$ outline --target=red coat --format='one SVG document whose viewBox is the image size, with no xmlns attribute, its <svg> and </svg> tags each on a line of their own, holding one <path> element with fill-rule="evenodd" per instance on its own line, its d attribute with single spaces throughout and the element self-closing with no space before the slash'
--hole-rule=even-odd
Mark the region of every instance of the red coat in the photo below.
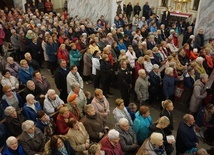
<svg viewBox="0 0 214 155">
<path fill-rule="evenodd" d="M 209 68 L 213 68 L 213 64 L 212 57 L 208 55 L 205 55 L 205 58 L 207 62 L 207 64 Z"/>
<path fill-rule="evenodd" d="M 173 41 L 175 46 L 178 47 L 179 47 L 178 37 L 174 36 L 172 36 Z"/>
<path fill-rule="evenodd" d="M 3 43 L 3 39 L 5 38 L 5 33 L 3 29 L 0 29 L 0 45 L 4 44 Z"/>
<path fill-rule="evenodd" d="M 120 143 L 118 143 L 116 147 L 111 144 L 107 136 L 106 137 L 105 136 L 101 142 L 101 146 L 102 146 L 101 150 L 105 151 L 105 155 L 123 155 L 123 153 Z"/>
<path fill-rule="evenodd" d="M 53 4 L 50 2 L 46 2 L 45 5 L 47 11 L 52 11 L 53 9 Z"/>
<path fill-rule="evenodd" d="M 63 52 L 63 50 L 59 48 L 57 55 L 58 59 L 62 59 L 66 61 L 67 64 L 69 61 L 69 53 L 66 48 Z"/>
<path fill-rule="evenodd" d="M 192 62 L 194 60 L 199 56 L 198 53 L 194 53 L 193 51 L 190 51 L 190 57 L 189 57 L 191 60 Z"/>
<path fill-rule="evenodd" d="M 67 133 L 69 129 L 69 126 L 68 128 L 67 124 L 64 119 L 62 115 L 60 114 L 58 114 L 56 121 L 57 130 L 57 134 L 62 134 L 63 135 Z M 74 116 L 70 111 L 69 113 L 69 118 L 67 119 L 73 118 L 77 120 L 79 120 L 75 117 L 77 116 Z"/>
<path fill-rule="evenodd" d="M 135 81 L 137 79 L 139 75 L 138 76 L 138 72 L 140 69 L 144 69 L 144 65 L 142 64 L 141 66 L 136 60 L 135 65 Z"/>
</svg>

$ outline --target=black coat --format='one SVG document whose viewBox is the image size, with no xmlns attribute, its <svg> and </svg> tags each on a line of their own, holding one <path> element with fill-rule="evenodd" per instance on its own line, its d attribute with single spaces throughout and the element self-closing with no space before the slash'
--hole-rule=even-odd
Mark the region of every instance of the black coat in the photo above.
<svg viewBox="0 0 214 155">
<path fill-rule="evenodd" d="M 161 77 L 155 74 L 153 70 L 149 73 L 149 80 L 150 84 L 149 89 L 149 93 L 152 95 L 157 94 L 160 89 L 161 79 Z"/>
<path fill-rule="evenodd" d="M 70 145 L 70 144 L 67 140 L 63 140 L 64 146 L 68 154 L 69 155 L 75 155 L 75 151 L 73 149 Z M 57 150 L 56 151 L 56 152 L 51 151 L 51 155 L 64 155 L 62 153 Z"/>
<path fill-rule="evenodd" d="M 120 91 L 129 91 L 130 87 L 130 84 L 132 84 L 132 75 L 131 77 L 130 71 L 126 70 L 119 70 L 118 75 L 118 84 Z"/>
<path fill-rule="evenodd" d="M 15 136 L 16 137 L 22 133 L 22 123 L 27 119 L 21 114 L 17 114 L 17 118 L 13 118 L 9 116 L 7 116 L 4 123 L 6 127 L 6 128 L 11 136 Z"/>
<path fill-rule="evenodd" d="M 171 135 L 172 133 L 173 128 L 174 130 L 173 117 L 172 112 L 169 112 L 165 109 L 163 109 L 159 116 L 161 116 L 159 117 L 165 116 L 170 120 L 170 124 L 164 129 L 165 134 L 167 135 Z"/>
<path fill-rule="evenodd" d="M 33 59 L 37 60 L 41 57 L 39 55 L 43 54 L 42 53 L 42 49 L 39 44 L 40 43 L 34 44 L 36 43 L 31 42 L 30 47 L 30 52 L 31 54 Z"/>
<path fill-rule="evenodd" d="M 26 100 L 26 96 L 29 94 L 31 94 L 35 96 L 35 100 L 38 101 L 40 100 L 40 95 L 42 94 L 42 90 L 37 86 L 35 86 L 35 90 L 33 91 L 29 89 L 26 87 L 24 88 L 23 95 L 24 100 Z"/>
<path fill-rule="evenodd" d="M 126 8 L 126 13 L 127 15 L 132 13 L 133 9 L 132 5 L 130 5 L 128 4 Z"/>
</svg>

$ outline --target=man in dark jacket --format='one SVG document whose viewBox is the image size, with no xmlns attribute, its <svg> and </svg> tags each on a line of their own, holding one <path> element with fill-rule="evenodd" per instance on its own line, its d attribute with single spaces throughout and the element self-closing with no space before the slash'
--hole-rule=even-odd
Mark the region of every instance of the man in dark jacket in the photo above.
<svg viewBox="0 0 214 155">
<path fill-rule="evenodd" d="M 55 83 L 57 87 L 60 92 L 60 97 L 66 104 L 67 100 L 67 95 L 68 97 L 67 89 L 67 85 L 66 78 L 70 70 L 67 67 L 66 61 L 61 59 L 60 61 L 59 59 L 59 65 L 60 65 L 56 70 L 54 75 L 55 79 Z"/>
<path fill-rule="evenodd" d="M 149 19 L 149 15 L 150 7 L 148 4 L 148 3 L 147 1 L 143 7 L 143 16 L 147 19 L 145 20 Z"/>
<path fill-rule="evenodd" d="M 126 13 L 128 20 L 129 21 L 133 11 L 133 8 L 131 3 L 130 1 L 127 5 L 126 9 Z"/>
<path fill-rule="evenodd" d="M 192 154 L 197 151 L 198 142 L 199 142 L 195 133 L 194 130 L 193 126 L 195 121 L 193 116 L 190 114 L 185 114 L 183 117 L 183 121 L 180 122 L 177 132 L 176 142 L 176 146 L 177 154 L 179 155 L 181 154 L 188 153 Z"/>
<path fill-rule="evenodd" d="M 134 16 L 137 14 L 139 16 L 141 9 L 140 5 L 139 7 L 139 2 L 135 4 L 137 5 L 134 6 Z"/>
<path fill-rule="evenodd" d="M 127 70 L 127 65 L 126 61 L 122 61 L 121 64 L 121 68 L 118 73 L 118 84 L 121 96 L 124 101 L 124 105 L 127 107 L 129 105 L 130 101 L 130 90 L 132 87 L 132 77 L 130 71 Z"/>
<path fill-rule="evenodd" d="M 203 47 L 204 45 L 204 33 L 203 29 L 200 29 L 197 35 L 195 36 L 194 47 L 198 49 L 199 52 Z"/>
</svg>

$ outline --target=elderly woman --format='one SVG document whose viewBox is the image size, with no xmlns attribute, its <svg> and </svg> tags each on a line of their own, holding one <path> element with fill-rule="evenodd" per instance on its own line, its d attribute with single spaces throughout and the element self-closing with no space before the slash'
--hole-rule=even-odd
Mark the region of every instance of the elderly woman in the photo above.
<svg viewBox="0 0 214 155">
<path fill-rule="evenodd" d="M 121 134 L 117 131 L 118 130 L 112 129 L 108 132 L 107 136 L 102 139 L 101 144 L 102 148 L 101 149 L 106 152 L 104 153 L 107 155 L 114 155 L 112 154 L 119 155 L 123 155 L 123 150 L 122 150 L 120 142 L 119 143 L 120 138 L 119 135 Z"/>
<path fill-rule="evenodd" d="M 124 155 L 135 155 L 140 146 L 137 144 L 137 140 L 136 135 L 133 129 L 130 127 L 129 122 L 126 118 L 121 118 L 117 124 L 116 123 L 116 128 L 115 128 L 120 134 L 120 141 L 121 147 L 124 153 Z"/>
<path fill-rule="evenodd" d="M 48 114 L 50 114 L 57 111 L 64 106 L 64 101 L 60 99 L 58 95 L 56 94 L 55 90 L 51 89 L 50 88 L 47 92 L 46 97 L 45 95 L 44 106 L 44 111 Z"/>
<path fill-rule="evenodd" d="M 89 141 L 89 136 L 83 124 L 74 119 L 70 119 L 68 123 L 68 126 L 71 128 L 67 131 L 69 132 L 65 135 L 67 136 L 70 143 L 70 144 L 75 151 L 76 153 L 76 155 L 85 155 L 83 154 L 87 153 L 87 149 L 89 148 L 90 140 Z"/>
<path fill-rule="evenodd" d="M 2 73 L 3 77 L 1 81 L 1 85 L 3 86 L 7 86 L 5 85 L 10 86 L 12 87 L 12 90 L 17 90 L 19 87 L 19 82 L 17 78 L 13 76 L 11 76 L 11 74 L 9 70 L 3 70 Z"/>
<path fill-rule="evenodd" d="M 20 68 L 21 68 L 17 62 L 14 62 L 14 61 L 13 57 L 8 57 L 7 59 L 7 63 L 5 67 L 5 69 L 10 71 L 11 75 L 17 78 L 18 76 L 18 72 Z"/>
<path fill-rule="evenodd" d="M 37 121 L 36 116 L 37 118 L 37 111 L 42 110 L 40 103 L 37 101 L 35 99 L 34 95 L 30 94 L 29 93 L 26 97 L 26 101 L 27 101 L 25 105 L 22 110 L 23 115 L 29 120 L 31 120 L 35 122 Z"/>
<path fill-rule="evenodd" d="M 27 155 L 23 149 L 24 148 L 20 145 L 19 144 L 17 139 L 15 138 L 17 137 L 11 136 L 6 140 L 6 145 L 3 149 L 1 153 L 3 155 L 16 155 L 14 154 L 23 155 Z"/>
<path fill-rule="evenodd" d="M 147 75 L 145 70 L 144 69 L 140 69 L 138 72 L 139 76 L 136 81 L 135 84 L 135 90 L 134 88 L 136 95 L 137 93 L 137 99 L 138 99 L 140 104 L 144 104 L 148 101 L 149 97 L 149 83 Z"/>
<path fill-rule="evenodd" d="M 28 120 L 22 123 L 22 129 L 23 131 L 21 135 L 19 140 L 21 144 L 22 145 L 25 152 L 29 155 L 40 154 L 44 151 L 45 139 L 45 138 L 42 132 L 36 127 L 35 126 L 33 121 L 29 120 Z"/>
<path fill-rule="evenodd" d="M 102 151 L 101 150 L 101 146 L 99 144 L 95 143 L 93 143 L 93 144 L 89 146 L 88 151 L 88 155 L 101 155 L 101 152 L 103 152 L 104 155 L 104 152 Z"/>
<path fill-rule="evenodd" d="M 78 120 L 75 116 L 75 115 L 71 113 L 67 107 L 62 107 L 59 111 L 59 113 L 56 120 L 57 131 L 55 131 L 59 134 L 63 134 L 63 135 L 67 133 L 69 129 L 68 124 L 67 124 L 70 118 L 74 118 L 74 119 Z"/>
<path fill-rule="evenodd" d="M 143 62 L 144 66 L 144 67 L 147 73 L 150 73 L 152 70 L 153 64 L 152 66 L 151 60 L 149 56 L 150 55 L 145 55 L 144 58 L 144 64 Z"/>
<path fill-rule="evenodd" d="M 103 94 L 103 91 L 100 89 L 96 89 L 95 91 L 95 95 L 91 103 L 94 107 L 97 114 L 98 112 L 103 118 L 103 119 L 107 120 L 108 115 L 110 114 L 110 110 L 109 103 L 106 98 Z"/>
<path fill-rule="evenodd" d="M 33 72 L 33 76 L 32 80 L 35 84 L 37 87 L 41 89 L 41 93 L 44 94 L 46 94 L 48 90 L 48 88 L 49 90 L 51 86 L 46 77 L 42 76 L 40 72 L 40 71 L 37 70 Z"/>
<path fill-rule="evenodd" d="M 72 94 L 68 96 L 67 103 L 68 101 L 67 107 L 76 117 L 76 119 L 77 117 L 79 121 L 83 116 L 83 110 L 77 103 L 77 95 L 76 94 Z"/>
<path fill-rule="evenodd" d="M 20 61 L 20 65 L 21 67 L 18 72 L 18 74 L 19 78 L 22 83 L 22 84 L 26 84 L 27 81 L 32 79 L 32 76 L 34 71 L 32 67 L 29 67 L 27 61 L 24 59 Z"/>
<path fill-rule="evenodd" d="M 140 106 L 139 111 L 134 115 L 136 115 L 136 119 L 135 117 L 133 128 L 137 136 L 137 139 L 138 145 L 142 145 L 142 144 L 145 140 L 145 139 L 149 137 L 150 134 L 149 127 L 152 123 L 152 117 L 150 115 L 149 107 L 147 106 Z"/>
<path fill-rule="evenodd" d="M 90 139 L 92 142 L 96 142 L 100 141 L 104 134 L 104 132 L 107 132 L 109 128 L 105 126 L 106 123 L 103 118 L 99 113 L 96 113 L 94 106 L 91 104 L 89 104 L 84 107 L 84 112 L 85 110 L 86 115 L 83 117 L 82 122 L 84 125 L 90 137 Z"/>
<path fill-rule="evenodd" d="M 199 74 L 203 74 L 207 72 L 206 71 L 203 65 L 204 59 L 203 57 L 200 57 L 196 58 L 196 63 L 197 65 L 196 70 Z"/>
<path fill-rule="evenodd" d="M 17 110 L 22 107 L 23 107 L 24 102 L 23 101 L 23 100 L 19 94 L 15 92 L 12 91 L 12 87 L 10 86 L 4 86 L 2 89 L 4 93 L 3 98 L 2 96 L 1 104 L 4 109 L 9 106 L 12 106 Z"/>
<path fill-rule="evenodd" d="M 57 135 L 53 135 L 50 140 L 51 141 L 48 141 L 45 145 L 45 154 L 54 155 L 75 155 L 75 151 L 74 151 L 66 137 L 61 136 Z"/>
<path fill-rule="evenodd" d="M 142 155 L 146 154 L 151 155 L 166 155 L 166 153 L 165 149 L 163 145 L 163 135 L 159 133 L 155 133 L 155 132 L 151 134 L 150 138 L 146 139 L 146 140 L 138 151 L 136 155 Z"/>
<path fill-rule="evenodd" d="M 119 98 L 115 100 L 116 107 L 113 111 L 113 114 L 116 121 L 118 123 L 121 118 L 125 118 L 129 121 L 129 125 L 133 126 L 133 122 L 131 117 L 129 113 L 124 105 L 124 100 L 120 98 Z"/>
<path fill-rule="evenodd" d="M 138 76 L 138 72 L 140 69 L 144 69 L 144 57 L 140 56 L 142 57 L 137 58 L 139 59 L 135 62 L 135 81 L 137 79 L 139 75 Z"/>
<path fill-rule="evenodd" d="M 15 108 L 11 106 L 9 106 L 4 110 L 5 116 L 6 116 L 5 121 L 4 123 L 6 127 L 10 134 L 10 135 L 15 136 L 17 136 L 21 134 L 22 132 L 21 124 L 27 119 L 20 113 L 19 114 L 17 113 Z"/>
<path fill-rule="evenodd" d="M 68 65 L 69 63 L 69 53 L 67 49 L 66 50 L 66 45 L 65 44 L 61 44 L 58 50 L 57 54 L 58 60 L 63 59 L 61 60 L 65 60 Z"/>
<path fill-rule="evenodd" d="M 167 139 L 166 135 L 167 136 L 164 130 L 165 128 L 169 126 L 170 122 L 169 118 L 165 116 L 163 116 L 159 118 L 157 122 L 157 123 L 154 124 L 149 127 L 151 128 L 149 128 L 151 132 L 156 132 L 162 134 L 163 138 L 164 145 L 167 155 L 171 155 L 171 153 L 172 153 L 174 149 L 172 145 L 175 141 L 173 140 L 167 140 Z"/>
<path fill-rule="evenodd" d="M 76 82 L 74 82 L 71 86 L 71 90 L 69 94 L 69 95 L 74 94 L 78 95 L 77 96 L 76 100 L 77 98 L 77 102 L 78 108 L 79 106 L 82 110 L 83 109 L 87 102 L 87 99 L 83 91 L 80 87 L 80 84 Z"/>
<path fill-rule="evenodd" d="M 173 73 L 173 68 L 169 67 L 168 66 L 165 70 L 165 74 L 163 80 L 163 92 L 166 99 L 168 99 L 172 97 L 173 97 L 175 86 L 175 79 Z"/>
<path fill-rule="evenodd" d="M 87 84 L 91 83 L 90 78 L 90 77 L 92 73 L 92 54 L 91 54 L 89 49 L 87 49 L 87 51 L 85 53 L 83 57 L 83 64 L 84 62 L 83 67 L 83 74 L 85 83 Z"/>
<path fill-rule="evenodd" d="M 164 130 L 164 131 L 166 134 L 167 135 L 171 135 L 173 130 L 174 130 L 173 117 L 173 116 L 172 112 L 174 108 L 173 103 L 172 101 L 167 99 L 168 100 L 162 101 L 161 105 L 162 104 L 163 109 L 159 116 L 161 117 L 164 116 L 168 117 L 169 121 L 170 119 L 170 123 Z"/>
<path fill-rule="evenodd" d="M 79 66 L 80 64 L 80 60 L 82 59 L 82 55 L 78 49 L 77 48 L 75 43 L 71 43 L 71 49 L 69 53 L 70 65 L 71 67 L 72 65 Z"/>
<path fill-rule="evenodd" d="M 207 97 L 206 84 L 208 80 L 208 75 L 206 74 L 201 74 L 199 79 L 196 81 L 195 80 L 194 86 L 193 93 L 191 97 L 190 104 L 189 108 L 190 112 L 196 116 L 197 113 L 203 101 L 203 99 Z"/>
</svg>

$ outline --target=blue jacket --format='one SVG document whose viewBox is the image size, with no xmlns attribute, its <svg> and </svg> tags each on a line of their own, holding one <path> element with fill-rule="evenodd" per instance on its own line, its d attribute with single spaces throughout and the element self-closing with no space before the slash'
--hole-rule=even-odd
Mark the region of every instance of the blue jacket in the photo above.
<svg viewBox="0 0 214 155">
<path fill-rule="evenodd" d="M 50 44 L 51 43 L 47 43 L 46 47 L 46 51 L 50 62 L 57 62 L 57 58 L 58 46 L 56 43 Z"/>
<path fill-rule="evenodd" d="M 4 146 L 6 147 L 2 150 L 1 154 L 2 152 L 2 155 L 14 155 L 14 152 L 10 151 L 12 150 L 7 147 L 9 146 Z M 23 149 L 21 145 L 19 145 L 17 149 L 17 152 L 21 155 L 27 155 Z"/>
<path fill-rule="evenodd" d="M 172 76 L 165 75 L 163 79 L 163 91 L 164 95 L 166 98 L 170 98 L 174 93 L 175 85 L 175 78 Z"/>
<path fill-rule="evenodd" d="M 20 68 L 18 72 L 18 76 L 19 78 L 23 85 L 24 83 L 25 85 L 28 80 L 32 80 L 32 75 L 34 71 L 32 67 L 29 67 L 28 72 L 26 71 L 22 68 Z"/>
<path fill-rule="evenodd" d="M 118 45 L 118 50 L 121 51 L 122 49 L 126 51 L 127 51 L 127 48 L 124 43 L 120 44 L 121 43 L 116 44 Z"/>
<path fill-rule="evenodd" d="M 80 60 L 82 57 L 82 55 L 79 50 L 71 50 L 69 54 L 70 62 L 70 66 L 76 65 L 74 66 L 79 66 L 80 62 Z"/>
<path fill-rule="evenodd" d="M 152 123 L 152 119 L 151 116 L 145 117 L 147 118 L 141 117 L 143 116 L 139 114 L 139 110 L 138 112 L 136 112 L 135 116 L 137 117 L 135 118 L 133 128 L 135 132 L 137 137 L 137 141 L 140 146 L 142 145 L 146 138 L 148 138 L 150 136 L 150 132 L 149 127 Z"/>
<path fill-rule="evenodd" d="M 25 116 L 27 120 L 31 120 L 35 122 L 37 122 L 36 116 L 37 118 L 37 113 L 30 107 L 25 104 L 25 105 L 22 110 L 23 115 Z M 37 111 L 42 110 L 42 109 L 39 102 L 37 100 L 35 103 L 35 107 Z"/>
<path fill-rule="evenodd" d="M 20 109 L 22 106 L 23 108 L 24 102 L 21 96 L 15 92 L 13 92 L 14 97 L 18 99 Z M 8 104 L 6 95 L 3 95 L 1 102 L 1 104 L 4 109 L 10 105 Z"/>
</svg>

